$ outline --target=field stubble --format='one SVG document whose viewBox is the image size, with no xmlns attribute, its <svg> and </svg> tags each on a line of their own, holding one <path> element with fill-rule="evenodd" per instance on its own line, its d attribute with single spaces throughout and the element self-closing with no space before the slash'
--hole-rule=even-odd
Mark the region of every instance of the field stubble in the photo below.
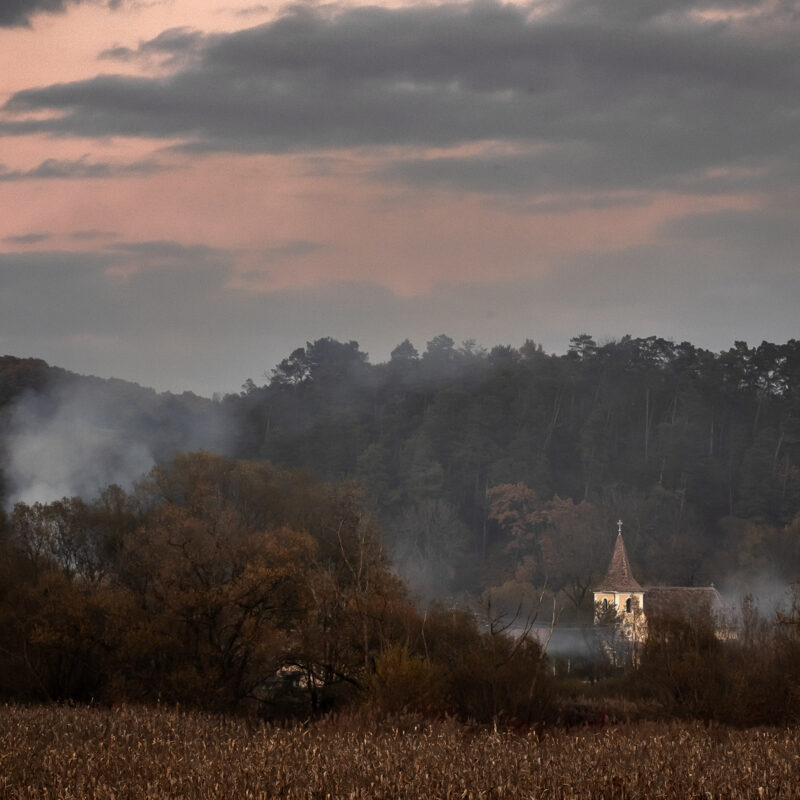
<svg viewBox="0 0 800 800">
<path fill-rule="evenodd" d="M 800 798 L 800 730 L 735 730 L 696 724 L 654 723 L 522 733 L 460 724 L 454 721 L 428 722 L 408 718 L 381 722 L 343 717 L 283 728 L 232 718 L 161 708 L 28 707 L 0 706 L 0 798 L 79 798 L 83 800 L 137 798 L 481 798 L 498 797 L 543 798 Z"/>
</svg>

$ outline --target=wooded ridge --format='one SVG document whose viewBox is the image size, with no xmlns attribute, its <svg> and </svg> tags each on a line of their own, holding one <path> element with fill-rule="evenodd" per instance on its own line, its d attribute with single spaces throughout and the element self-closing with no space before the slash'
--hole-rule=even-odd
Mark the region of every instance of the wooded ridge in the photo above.
<svg viewBox="0 0 800 800">
<path fill-rule="evenodd" d="M 387 363 L 372 365 L 356 343 L 323 338 L 295 350 L 271 371 L 263 386 L 249 379 L 240 393 L 212 401 L 190 395 L 161 395 L 128 383 L 77 377 L 37 360 L 0 359 L 0 434 L 9 432 L 9 411 L 15 403 L 56 396 L 54 388 L 86 386 L 107 398 L 104 425 L 146 442 L 158 464 L 178 452 L 200 448 L 243 459 L 266 460 L 281 468 L 310 470 L 324 481 L 354 480 L 364 488 L 367 502 L 382 524 L 384 541 L 399 568 L 422 595 L 481 591 L 514 576 L 567 594 L 570 604 L 585 610 L 586 586 L 604 569 L 618 518 L 624 520 L 627 547 L 637 572 L 647 583 L 723 584 L 732 576 L 766 574 L 788 583 L 797 575 L 800 553 L 800 341 L 747 347 L 742 341 L 720 354 L 654 337 L 632 338 L 601 344 L 584 334 L 574 338 L 566 355 L 547 355 L 530 340 L 518 349 L 501 345 L 487 351 L 468 341 L 459 346 L 444 334 L 431 340 L 421 355 L 407 339 L 396 348 Z"/>
</svg>

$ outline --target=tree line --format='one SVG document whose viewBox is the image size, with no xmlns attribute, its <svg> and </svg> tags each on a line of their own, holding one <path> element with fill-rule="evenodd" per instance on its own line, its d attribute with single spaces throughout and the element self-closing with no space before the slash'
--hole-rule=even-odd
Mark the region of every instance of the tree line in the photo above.
<svg viewBox="0 0 800 800">
<path fill-rule="evenodd" d="M 762 615 L 751 601 L 744 602 L 740 619 L 723 624 L 707 606 L 649 614 L 647 642 L 635 652 L 621 637 L 613 611 L 588 633 L 585 654 L 550 658 L 533 610 L 508 612 L 501 592 L 488 592 L 471 608 L 435 605 L 419 610 L 388 562 L 375 521 L 354 484 L 323 484 L 304 472 L 288 472 L 268 465 L 197 452 L 156 467 L 130 492 L 112 484 L 91 501 L 75 497 L 49 503 L 19 504 L 0 518 L 0 699 L 17 701 L 174 703 L 221 712 L 256 714 L 269 719 L 305 718 L 331 710 L 357 707 L 381 714 L 422 714 L 515 725 L 605 722 L 609 704 L 627 703 L 626 715 L 690 717 L 744 725 L 797 721 L 800 713 L 800 595 L 777 616 Z M 572 509 L 556 502 L 545 512 L 571 525 Z"/>
<path fill-rule="evenodd" d="M 199 452 L 175 457 L 172 463 L 155 467 L 131 493 L 112 484 L 91 501 L 69 498 L 46 504 L 18 504 L 0 519 L 0 698 L 32 701 L 163 702 L 277 718 L 309 715 L 363 701 L 385 711 L 411 708 L 487 720 L 504 712 L 530 719 L 542 717 L 551 701 L 546 691 L 545 662 L 540 644 L 528 637 L 512 639 L 463 610 L 439 607 L 420 615 L 386 560 L 374 519 L 362 506 L 354 486 L 323 484 L 306 474 Z"/>
<path fill-rule="evenodd" d="M 320 339 L 294 351 L 271 371 L 264 386 L 248 380 L 240 395 L 224 399 L 237 419 L 238 454 L 293 468 L 311 468 L 327 479 L 356 478 L 365 488 L 395 558 L 423 593 L 434 587 L 453 593 L 482 591 L 512 574 L 550 587 L 589 617 L 586 588 L 604 569 L 617 519 L 625 520 L 626 542 L 637 572 L 649 583 L 720 584 L 730 575 L 770 573 L 778 580 L 793 580 L 800 562 L 797 515 L 800 511 L 800 341 L 747 347 L 742 341 L 721 354 L 655 337 L 622 339 L 602 344 L 584 334 L 575 337 L 565 355 L 549 355 L 529 340 L 520 348 L 500 346 L 487 351 L 468 341 L 458 346 L 447 336 L 434 337 L 421 355 L 407 339 L 396 347 L 387 363 L 371 365 L 357 343 Z M 525 524 L 509 524 L 508 510 L 515 498 Z"/>
<path fill-rule="evenodd" d="M 267 373 L 265 383 L 248 380 L 240 392 L 212 401 L 190 395 L 162 395 L 122 382 L 79 378 L 35 360 L 0 358 L 0 452 L 13 403 L 47 396 L 54 386 L 91 384 L 106 397 L 104 427 L 118 426 L 128 438 L 146 441 L 158 463 L 167 462 L 177 451 L 205 448 L 239 459 L 265 460 L 285 470 L 309 470 L 326 482 L 354 481 L 364 488 L 366 504 L 381 523 L 383 545 L 415 593 L 426 599 L 478 595 L 509 580 L 548 587 L 567 614 L 591 620 L 590 586 L 604 570 L 618 519 L 625 521 L 626 544 L 636 572 L 642 582 L 696 585 L 767 576 L 777 582 L 791 583 L 800 565 L 800 342 L 751 346 L 741 342 L 720 353 L 655 337 L 622 339 L 601 344 L 581 333 L 563 355 L 549 355 L 530 340 L 518 348 L 500 346 L 486 350 L 469 341 L 458 345 L 444 334 L 431 339 L 421 354 L 408 339 L 397 346 L 386 363 L 372 364 L 356 342 L 323 338 L 299 347 Z"/>
</svg>

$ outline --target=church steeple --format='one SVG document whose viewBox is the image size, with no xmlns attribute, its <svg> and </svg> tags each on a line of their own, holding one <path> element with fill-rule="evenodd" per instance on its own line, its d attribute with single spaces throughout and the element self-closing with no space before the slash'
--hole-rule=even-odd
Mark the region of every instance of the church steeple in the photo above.
<svg viewBox="0 0 800 800">
<path fill-rule="evenodd" d="M 642 592 L 643 589 L 633 576 L 621 531 L 622 524 L 620 520 L 618 524 L 618 534 L 610 563 L 605 576 L 594 590 L 596 591 L 621 592 Z"/>
</svg>

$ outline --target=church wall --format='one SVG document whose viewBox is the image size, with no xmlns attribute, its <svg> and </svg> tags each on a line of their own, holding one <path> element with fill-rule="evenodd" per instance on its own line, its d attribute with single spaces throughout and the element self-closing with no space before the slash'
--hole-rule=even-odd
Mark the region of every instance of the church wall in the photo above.
<svg viewBox="0 0 800 800">
<path fill-rule="evenodd" d="M 644 611 L 644 592 L 625 592 L 599 591 L 594 593 L 595 611 L 595 622 L 599 621 L 600 617 L 604 610 L 603 601 L 607 601 L 609 607 L 616 608 L 620 623 L 620 632 L 625 639 L 634 644 L 642 644 L 647 637 L 647 626 Z M 631 600 L 629 612 L 627 609 L 627 600 Z"/>
<path fill-rule="evenodd" d="M 614 606 L 618 612 L 626 616 L 632 615 L 636 612 L 642 613 L 644 606 L 644 592 L 629 592 L 595 591 L 594 596 L 595 609 L 603 610 L 603 602 L 606 601 L 609 606 Z M 631 599 L 631 610 L 627 612 L 627 600 Z"/>
</svg>

